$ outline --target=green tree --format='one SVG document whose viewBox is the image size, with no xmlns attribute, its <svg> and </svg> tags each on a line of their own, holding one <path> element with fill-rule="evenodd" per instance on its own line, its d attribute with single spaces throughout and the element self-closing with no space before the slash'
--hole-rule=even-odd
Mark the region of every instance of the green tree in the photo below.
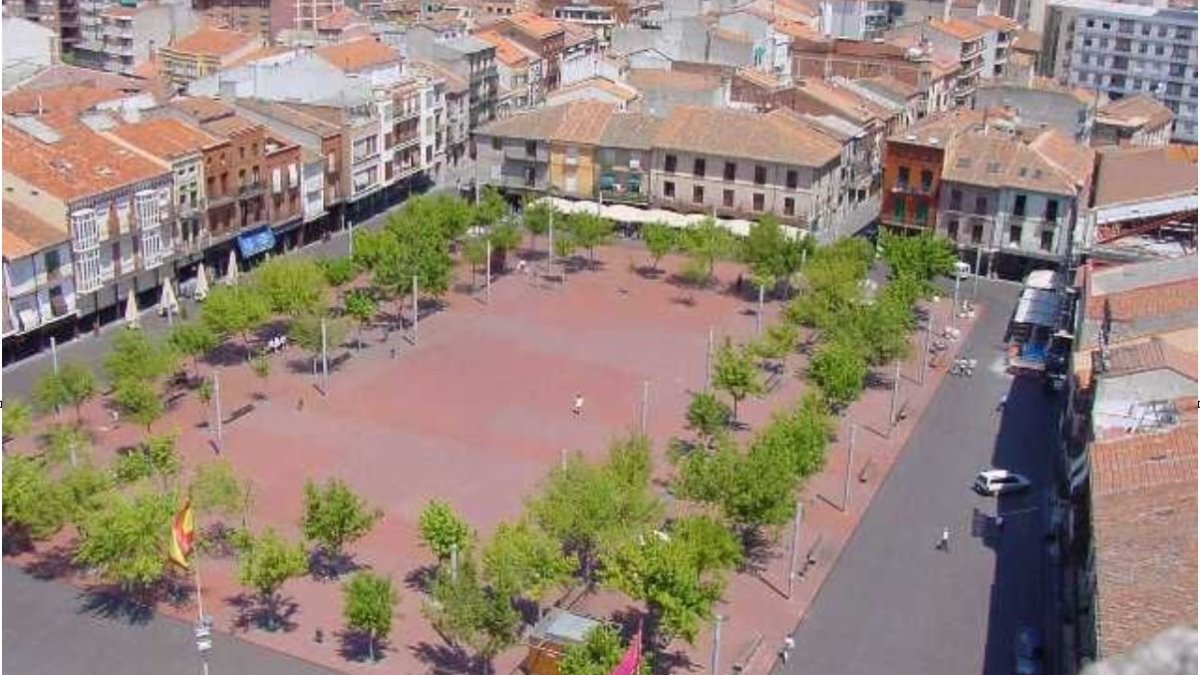
<svg viewBox="0 0 1200 675">
<path fill-rule="evenodd" d="M 591 582 L 599 554 L 645 531 L 661 517 L 662 506 L 650 491 L 650 470 L 649 441 L 643 437 L 634 436 L 615 440 L 610 446 L 608 460 L 603 464 L 591 464 L 578 455 L 570 457 L 565 466 L 554 468 L 539 492 L 527 504 L 528 512 L 539 527 L 560 542 L 564 550 L 578 557 L 585 581 Z"/>
<path fill-rule="evenodd" d="M 794 349 L 798 335 L 796 327 L 790 323 L 782 322 L 768 326 L 761 339 L 754 343 L 753 350 L 758 357 L 766 360 L 783 362 Z"/>
<path fill-rule="evenodd" d="M 733 402 L 733 417 L 736 422 L 739 403 L 747 397 L 761 395 L 765 389 L 751 350 L 744 347 L 735 347 L 728 336 L 718 350 L 713 363 L 712 383 L 713 387 L 728 394 Z"/>
<path fill-rule="evenodd" d="M 301 525 L 305 538 L 316 543 L 323 552 L 335 561 L 344 557 L 344 546 L 365 536 L 383 516 L 381 509 L 371 507 L 343 481 L 331 478 L 320 487 L 308 480 L 304 488 L 303 513 Z"/>
<path fill-rule="evenodd" d="M 259 352 L 252 360 L 251 365 L 252 371 L 261 381 L 264 386 L 264 389 L 261 395 L 265 401 L 267 397 L 266 388 L 266 384 L 271 372 L 271 362 L 268 356 L 263 352 Z"/>
<path fill-rule="evenodd" d="M 836 341 L 821 346 L 813 357 L 809 365 L 809 374 L 813 381 L 820 389 L 830 404 L 836 409 L 842 409 L 855 400 L 862 391 L 868 371 L 868 363 L 862 354 L 851 345 L 844 342 Z"/>
<path fill-rule="evenodd" d="M 114 393 L 114 400 L 119 408 L 129 417 L 146 428 L 147 433 L 150 433 L 153 423 L 161 417 L 164 411 L 164 406 L 160 396 L 154 387 L 144 381 L 131 379 L 119 382 Z"/>
<path fill-rule="evenodd" d="M 613 225 L 612 221 L 596 214 L 588 213 L 578 213 L 571 216 L 570 221 L 570 229 L 572 237 L 578 246 L 587 250 L 590 265 L 594 265 L 596 247 L 604 245 L 610 240 L 613 230 Z"/>
<path fill-rule="evenodd" d="M 740 451 L 732 441 L 724 441 L 712 453 L 692 453 L 682 459 L 677 484 L 677 493 L 685 498 L 717 506 L 728 521 L 748 534 L 761 528 L 784 524 L 792 517 L 794 506 L 794 494 L 797 483 L 788 449 L 776 443 L 757 443 L 745 452 Z"/>
<path fill-rule="evenodd" d="M 199 465 L 195 468 L 189 489 L 193 505 L 199 514 L 213 514 L 219 517 L 231 518 L 241 516 L 242 527 L 247 526 L 249 499 L 249 483 L 240 481 L 232 465 L 226 459 L 219 459 Z"/>
<path fill-rule="evenodd" d="M 488 238 L 492 243 L 493 249 L 500 251 L 505 253 L 516 250 L 520 243 L 520 229 L 516 223 L 511 219 L 507 219 L 491 227 L 488 233 Z"/>
<path fill-rule="evenodd" d="M 682 247 L 691 258 L 704 272 L 706 279 L 710 279 L 714 272 L 716 261 L 729 254 L 734 246 L 733 236 L 728 230 L 720 226 L 712 217 L 707 217 L 684 230 L 682 237 Z"/>
<path fill-rule="evenodd" d="M 569 222 L 568 220 L 564 225 L 555 231 L 553 243 L 555 256 L 559 258 L 569 259 L 574 256 L 579 247 L 578 241 L 575 236 L 573 230 L 566 226 Z"/>
<path fill-rule="evenodd" d="M 258 267 L 252 275 L 252 285 L 266 301 L 271 312 L 291 316 L 319 311 L 324 308 L 328 294 L 328 284 L 325 272 L 317 261 L 310 258 L 290 256 L 273 257 Z"/>
<path fill-rule="evenodd" d="M 0 415 L 0 422 L 3 426 L 2 436 L 6 439 L 14 438 L 27 434 L 32 425 L 32 409 L 22 400 L 14 397 L 7 400 Z"/>
<path fill-rule="evenodd" d="M 662 258 L 677 248 L 679 236 L 676 230 L 661 222 L 654 222 L 646 225 L 643 229 L 643 237 L 652 260 L 652 269 L 657 271 Z"/>
<path fill-rule="evenodd" d="M 41 439 L 44 457 L 49 465 L 54 466 L 60 465 L 68 461 L 73 468 L 80 465 L 80 456 L 89 457 L 91 446 L 89 434 L 81 427 L 57 424 L 50 427 Z"/>
<path fill-rule="evenodd" d="M 415 197 L 406 201 L 397 214 L 398 219 L 413 223 L 428 230 L 443 242 L 453 241 L 463 236 L 471 225 L 475 215 L 473 207 L 460 197 L 446 194 L 434 194 Z"/>
<path fill-rule="evenodd" d="M 170 434 L 148 437 L 142 444 L 118 456 L 114 466 L 114 475 L 118 482 L 128 484 L 150 477 L 157 477 L 163 490 L 167 490 L 174 478 L 178 476 L 182 466 L 181 461 L 175 449 L 176 437 Z"/>
<path fill-rule="evenodd" d="M 198 375 L 199 369 L 199 360 L 218 345 L 219 341 L 216 335 L 206 324 L 197 322 L 188 322 L 175 325 L 167 341 L 177 353 L 188 356 L 192 359 L 193 369 Z"/>
<path fill-rule="evenodd" d="M 249 344 L 249 333 L 269 317 L 271 309 L 270 303 L 259 291 L 257 286 L 245 285 L 220 286 L 214 288 L 207 297 L 203 305 L 201 317 L 202 323 L 221 339 L 226 339 L 237 334 L 245 344 Z"/>
<path fill-rule="evenodd" d="M 419 279 L 419 292 L 432 296 L 441 296 L 448 290 L 452 276 L 453 266 L 445 233 L 433 224 L 406 215 L 403 210 L 398 214 L 392 214 L 384 229 L 384 235 L 372 268 L 376 284 L 399 296 L 406 294 L 411 291 L 414 276 Z"/>
<path fill-rule="evenodd" d="M 952 242 L 946 238 L 930 234 L 924 234 L 909 236 L 895 235 L 885 232 L 880 235 L 879 243 L 884 258 L 889 265 L 892 277 L 908 276 L 922 282 L 929 282 L 938 276 L 950 274 L 957 259 Z"/>
<path fill-rule="evenodd" d="M 347 322 L 341 319 L 329 318 L 313 315 L 302 315 L 292 320 L 289 327 L 289 338 L 296 344 L 316 357 L 320 356 L 322 349 L 322 331 L 321 326 L 323 318 L 325 323 L 325 339 L 327 350 L 332 351 L 339 347 L 345 342 L 347 331 Z"/>
<path fill-rule="evenodd" d="M 687 411 L 687 418 L 688 428 L 695 432 L 704 447 L 711 447 L 714 441 L 726 434 L 733 417 L 731 409 L 715 395 L 710 392 L 698 392 L 693 395 Z"/>
<path fill-rule="evenodd" d="M 143 590 L 160 580 L 167 573 L 168 559 L 164 552 L 165 543 L 169 540 L 171 522 L 175 506 L 175 495 L 167 493 L 147 492 L 128 496 L 117 493 L 109 493 L 99 508 L 85 515 L 78 524 L 80 539 L 74 559 L 76 564 L 97 569 L 104 579 L 121 585 L 126 591 Z"/>
<path fill-rule="evenodd" d="M 390 579 L 370 572 L 357 572 L 343 586 L 343 615 L 349 628 L 366 635 L 370 661 L 377 661 L 375 647 L 378 642 L 387 640 L 391 630 L 393 616 L 398 599 L 398 595 Z"/>
<path fill-rule="evenodd" d="M 422 511 L 419 517 L 419 526 L 422 543 L 433 552 L 440 562 L 450 558 L 452 551 L 456 549 L 461 553 L 465 553 L 471 537 L 470 526 L 453 509 L 449 504 L 436 500 L 431 500 Z"/>
<path fill-rule="evenodd" d="M 473 222 L 476 226 L 489 227 L 500 222 L 509 212 L 508 204 L 503 197 L 494 187 L 486 186 L 480 191 L 478 204 L 473 209 Z"/>
<path fill-rule="evenodd" d="M 479 267 L 487 262 L 487 239 L 479 235 L 471 235 L 464 240 L 462 250 L 463 256 L 471 266 L 472 282 L 472 289 L 476 288 L 476 279 Z"/>
<path fill-rule="evenodd" d="M 257 593 L 266 617 L 267 630 L 275 630 L 278 621 L 279 591 L 288 580 L 303 575 L 307 568 L 307 558 L 303 546 L 286 541 L 270 527 L 257 536 L 243 537 L 238 576 L 239 583 Z"/>
<path fill-rule="evenodd" d="M 5 456 L 2 466 L 3 490 L 2 510 L 6 544 L 11 536 L 17 539 L 43 539 L 59 531 L 65 523 L 68 505 L 59 496 L 49 475 L 46 464 L 42 459 L 18 454 Z"/>
<path fill-rule="evenodd" d="M 795 239 L 788 236 L 779 221 L 768 214 L 752 225 L 748 235 L 742 243 L 742 257 L 747 264 L 753 277 L 759 280 L 772 280 L 787 279 L 800 268 L 802 245 Z M 762 285 L 773 285 L 773 281 Z"/>
<path fill-rule="evenodd" d="M 344 311 L 357 322 L 358 332 L 357 342 L 360 350 L 362 346 L 362 328 L 368 324 L 376 314 L 377 306 L 374 298 L 367 290 L 356 290 L 347 295 L 344 302 Z"/>
<path fill-rule="evenodd" d="M 600 624 L 590 629 L 586 634 L 583 642 L 569 645 L 564 652 L 559 664 L 559 672 L 563 675 L 609 675 L 620 661 L 625 651 L 616 628 L 610 624 Z"/>
<path fill-rule="evenodd" d="M 354 260 L 348 257 L 322 259 L 319 263 L 324 274 L 326 283 L 335 288 L 339 288 L 346 285 L 357 276 L 358 270 Z M 360 231 L 355 234 L 357 248 L 358 240 L 362 235 Z"/>
<path fill-rule="evenodd" d="M 52 411 L 69 404 L 75 408 L 77 424 L 82 424 L 82 406 L 95 395 L 97 386 L 94 375 L 88 367 L 73 361 L 61 365 L 58 374 L 50 371 L 43 374 L 35 383 L 33 395 L 35 403 L 44 411 Z"/>
<path fill-rule="evenodd" d="M 124 381 L 135 381 L 153 385 L 177 367 L 177 355 L 168 344 L 150 339 L 142 331 L 124 331 L 118 333 L 105 360 L 105 367 L 111 381 L 119 387 Z"/>
<path fill-rule="evenodd" d="M 564 554 L 559 542 L 527 521 L 515 523 L 501 523 L 484 549 L 482 559 L 484 578 L 499 592 L 514 598 L 525 595 L 539 602 L 546 592 L 556 586 L 565 586 L 576 570 L 577 561 Z"/>
<path fill-rule="evenodd" d="M 60 496 L 65 507 L 67 520 L 73 523 L 78 523 L 91 512 L 101 507 L 103 499 L 114 486 L 110 474 L 106 471 L 86 463 L 76 467 L 67 469 L 62 475 L 57 486 L 57 493 L 51 493 L 52 496 Z"/>
<path fill-rule="evenodd" d="M 530 249 L 536 249 L 536 237 L 547 235 L 554 212 L 554 207 L 547 202 L 527 200 L 524 206 L 522 222 L 525 229 L 530 234 Z"/>
<path fill-rule="evenodd" d="M 492 661 L 499 652 L 517 643 L 522 618 L 507 596 L 487 587 L 482 583 L 474 561 L 466 556 L 456 572 L 443 568 L 439 569 L 431 590 L 431 602 L 426 605 L 424 612 L 436 629 L 456 643 L 472 648 L 481 662 L 491 671 Z"/>
</svg>

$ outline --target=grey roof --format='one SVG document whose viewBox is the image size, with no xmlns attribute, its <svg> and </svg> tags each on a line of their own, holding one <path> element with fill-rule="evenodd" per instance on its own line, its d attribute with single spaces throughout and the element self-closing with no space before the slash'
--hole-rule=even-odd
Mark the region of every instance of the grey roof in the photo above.
<svg viewBox="0 0 1200 675">
<path fill-rule="evenodd" d="M 439 44 L 450 49 L 466 54 L 494 49 L 494 45 L 481 39 L 468 35 L 443 42 Z"/>
<path fill-rule="evenodd" d="M 1181 282 L 1197 277 L 1197 255 L 1178 258 L 1152 261 L 1118 266 L 1093 272 L 1091 280 L 1093 295 L 1121 293 L 1141 288 Z"/>
<path fill-rule="evenodd" d="M 532 637 L 549 640 L 560 643 L 582 643 L 588 631 L 602 623 L 598 620 L 576 614 L 557 608 L 552 608 L 534 628 L 532 632 Z"/>
<path fill-rule="evenodd" d="M 600 144 L 609 147 L 648 150 L 652 148 L 654 139 L 662 123 L 662 119 L 648 114 L 628 113 L 614 113 L 610 118 L 604 130 L 601 135 Z"/>
<path fill-rule="evenodd" d="M 1136 318 L 1131 320 L 1113 322 L 1109 334 L 1109 340 L 1113 343 L 1120 343 L 1144 337 L 1174 332 L 1197 326 L 1195 309 L 1191 308 L 1184 311 Z M 1088 318 L 1083 321 L 1082 332 L 1078 342 L 1084 345 L 1096 345 L 1102 324 L 1101 320 Z"/>
</svg>

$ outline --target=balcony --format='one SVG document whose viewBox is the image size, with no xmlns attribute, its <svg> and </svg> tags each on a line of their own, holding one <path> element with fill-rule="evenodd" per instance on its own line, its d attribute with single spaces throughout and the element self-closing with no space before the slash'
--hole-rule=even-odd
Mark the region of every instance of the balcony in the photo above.
<svg viewBox="0 0 1200 675">
<path fill-rule="evenodd" d="M 265 190 L 265 184 L 261 181 L 255 181 L 239 186 L 238 193 L 239 199 L 250 199 L 262 195 Z"/>
</svg>

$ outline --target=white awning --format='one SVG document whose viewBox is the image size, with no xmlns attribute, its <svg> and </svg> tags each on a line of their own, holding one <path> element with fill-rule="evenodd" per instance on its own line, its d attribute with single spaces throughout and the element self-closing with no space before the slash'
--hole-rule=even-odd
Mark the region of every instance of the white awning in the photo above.
<svg viewBox="0 0 1200 675">
<path fill-rule="evenodd" d="M 1056 292 L 1033 288 L 1025 288 L 1022 292 L 1013 320 L 1016 323 L 1030 324 L 1048 327 L 1056 326 L 1060 305 L 1059 297 Z"/>
<path fill-rule="evenodd" d="M 658 222 L 677 228 L 686 228 L 707 218 L 705 214 L 686 214 L 663 209 L 642 208 L 624 204 L 602 204 L 598 202 L 585 200 L 570 200 L 544 196 L 535 203 L 549 203 L 557 212 L 569 214 L 580 213 L 597 214 L 614 221 L 641 225 Z M 737 236 L 748 236 L 753 221 L 733 218 L 716 218 L 715 222 Z M 786 236 L 793 238 L 804 236 L 808 232 L 785 224 L 782 228 Z"/>
</svg>

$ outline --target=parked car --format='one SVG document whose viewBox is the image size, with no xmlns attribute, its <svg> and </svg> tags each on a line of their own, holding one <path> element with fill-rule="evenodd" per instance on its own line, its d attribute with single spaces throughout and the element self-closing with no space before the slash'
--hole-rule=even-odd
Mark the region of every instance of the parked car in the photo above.
<svg viewBox="0 0 1200 675">
<path fill-rule="evenodd" d="M 1002 469 L 986 469 L 979 472 L 974 480 L 974 489 L 981 494 L 992 496 L 1020 492 L 1026 490 L 1031 486 L 1031 482 L 1022 475 Z"/>
<path fill-rule="evenodd" d="M 1040 632 L 1036 628 L 1029 626 L 1023 626 L 1017 630 L 1015 641 L 1015 667 L 1014 672 L 1018 675 L 1041 675 L 1043 672 L 1044 646 Z"/>
<path fill-rule="evenodd" d="M 959 261 L 954 263 L 954 276 L 959 280 L 969 278 L 972 274 L 972 267 L 966 262 Z"/>
</svg>

